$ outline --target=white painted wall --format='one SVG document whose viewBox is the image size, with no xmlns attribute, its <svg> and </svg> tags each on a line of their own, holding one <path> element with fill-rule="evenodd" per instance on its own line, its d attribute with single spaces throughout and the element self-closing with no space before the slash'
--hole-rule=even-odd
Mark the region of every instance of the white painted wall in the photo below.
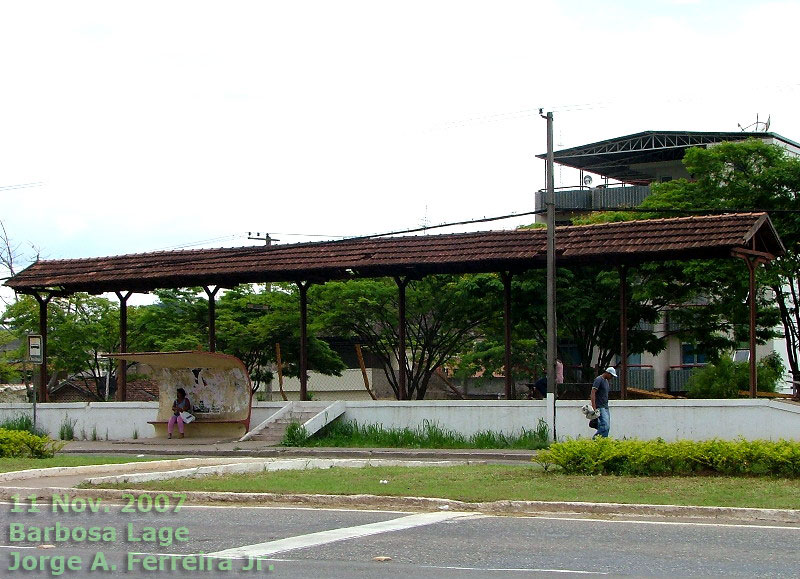
<svg viewBox="0 0 800 579">
<path fill-rule="evenodd" d="M 92 440 L 95 426 L 98 440 L 116 440 L 133 438 L 135 431 L 139 438 L 149 438 L 154 436 L 154 429 L 147 421 L 155 420 L 158 409 L 158 402 L 77 402 L 73 403 L 50 403 L 37 405 L 37 427 L 47 431 L 52 438 L 58 439 L 61 426 L 66 419 L 75 423 L 74 430 L 76 438 Z M 32 415 L 32 403 L 5 403 L 0 405 L 0 421 L 22 414 Z"/>
<path fill-rule="evenodd" d="M 703 440 L 712 438 L 733 439 L 739 438 L 777 440 L 783 438 L 800 441 L 800 406 L 782 402 L 762 400 L 637 400 L 637 401 L 611 401 L 611 435 L 616 438 L 664 439 L 669 441 L 683 439 Z M 350 401 L 342 418 L 364 424 L 382 423 L 387 428 L 418 427 L 427 420 L 467 435 L 486 430 L 519 433 L 522 428 L 533 429 L 545 413 L 545 401 L 506 401 L 358 402 Z M 559 439 L 567 437 L 588 437 L 594 433 L 579 408 L 587 401 L 559 401 L 556 412 L 556 434 Z"/>
<path fill-rule="evenodd" d="M 663 439 L 669 441 L 684 439 L 702 440 L 714 438 L 729 439 L 788 439 L 800 441 L 800 405 L 777 401 L 741 399 L 737 400 L 644 400 L 611 402 L 611 435 L 616 438 Z M 381 424 L 386 428 L 418 427 L 429 421 L 466 435 L 488 430 L 518 434 L 522 428 L 533 429 L 545 414 L 545 401 L 438 401 L 346 401 L 347 409 L 342 418 L 364 424 Z M 99 439 L 119 440 L 132 438 L 135 430 L 140 438 L 154 437 L 154 430 L 147 420 L 155 420 L 158 403 L 126 402 L 49 404 L 38 405 L 37 423 L 53 437 L 58 438 L 59 429 L 65 418 L 76 421 L 75 436 L 91 439 L 94 426 Z M 559 401 L 556 414 L 556 433 L 558 438 L 591 436 L 594 432 L 579 409 L 586 401 Z M 257 425 L 283 406 L 284 402 L 255 402 L 252 409 L 251 425 Z M 0 403 L 0 421 L 31 410 L 31 404 Z M 317 406 L 319 402 L 306 403 Z"/>
</svg>

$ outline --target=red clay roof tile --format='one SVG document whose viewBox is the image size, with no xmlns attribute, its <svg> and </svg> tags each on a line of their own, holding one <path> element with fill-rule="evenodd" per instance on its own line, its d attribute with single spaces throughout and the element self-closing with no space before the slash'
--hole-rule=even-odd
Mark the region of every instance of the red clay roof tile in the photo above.
<svg viewBox="0 0 800 579">
<path fill-rule="evenodd" d="M 543 267 L 546 259 L 546 229 L 524 229 L 443 235 L 355 239 L 321 243 L 158 252 L 94 258 L 38 261 L 6 282 L 8 286 L 22 293 L 46 290 L 103 292 L 119 290 L 144 291 L 161 288 L 212 285 L 232 286 L 239 283 L 256 282 L 339 279 L 343 278 L 501 271 Z M 783 247 L 767 215 L 762 213 L 749 213 L 620 222 L 583 226 L 566 226 L 557 228 L 557 251 L 559 263 L 630 263 L 659 260 L 728 257 L 733 248 L 748 248 L 776 255 L 783 254 Z"/>
</svg>

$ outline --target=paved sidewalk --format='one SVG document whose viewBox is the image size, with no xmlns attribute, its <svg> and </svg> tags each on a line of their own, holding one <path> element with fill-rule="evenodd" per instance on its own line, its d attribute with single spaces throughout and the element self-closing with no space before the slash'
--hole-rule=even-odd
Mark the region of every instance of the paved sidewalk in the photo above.
<svg viewBox="0 0 800 579">
<path fill-rule="evenodd" d="M 516 464 L 530 462 L 536 451 L 529 450 L 485 449 L 419 449 L 397 448 L 343 448 L 321 447 L 281 447 L 265 446 L 263 442 L 253 441 L 240 442 L 206 438 L 163 439 L 148 438 L 116 441 L 70 441 L 61 452 L 82 454 L 91 453 L 119 455 L 130 454 L 140 455 L 207 457 L 285 457 L 350 458 L 383 458 L 425 460 L 466 460 Z"/>
</svg>

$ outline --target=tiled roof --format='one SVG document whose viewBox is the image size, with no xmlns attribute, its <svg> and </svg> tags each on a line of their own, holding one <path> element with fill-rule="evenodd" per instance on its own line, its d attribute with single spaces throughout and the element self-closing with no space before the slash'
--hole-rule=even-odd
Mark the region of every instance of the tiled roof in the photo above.
<svg viewBox="0 0 800 579">
<path fill-rule="evenodd" d="M 543 228 L 444 235 L 354 239 L 332 242 L 146 253 L 109 257 L 38 261 L 6 282 L 7 286 L 24 293 L 45 290 L 104 292 L 109 291 L 146 291 L 162 288 L 208 285 L 233 286 L 237 283 L 341 279 L 360 277 L 503 271 L 544 267 L 546 259 L 546 232 Z M 727 257 L 733 248 L 747 248 L 778 255 L 783 254 L 783 248 L 767 214 L 751 213 L 620 222 L 594 225 L 558 227 L 557 232 L 557 251 L 559 263 L 633 263 L 656 260 Z"/>
</svg>

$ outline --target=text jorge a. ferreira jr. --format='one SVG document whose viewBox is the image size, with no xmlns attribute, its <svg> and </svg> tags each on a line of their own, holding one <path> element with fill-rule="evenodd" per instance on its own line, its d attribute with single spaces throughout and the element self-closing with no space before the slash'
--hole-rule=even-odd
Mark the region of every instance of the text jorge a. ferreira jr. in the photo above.
<svg viewBox="0 0 800 579">
<path fill-rule="evenodd" d="M 204 555 L 155 555 L 128 552 L 126 571 L 163 572 L 188 571 L 223 572 L 238 571 L 253 572 L 274 571 L 274 566 L 261 559 L 249 557 L 242 559 L 217 558 Z"/>
</svg>

